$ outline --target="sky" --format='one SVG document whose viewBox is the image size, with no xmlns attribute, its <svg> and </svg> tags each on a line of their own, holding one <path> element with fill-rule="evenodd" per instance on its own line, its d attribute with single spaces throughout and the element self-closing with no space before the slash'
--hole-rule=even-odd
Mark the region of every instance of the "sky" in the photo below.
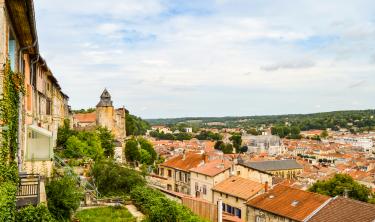
<svg viewBox="0 0 375 222">
<path fill-rule="evenodd" d="M 156 118 L 202 116 L 234 116 L 324 112 L 325 111 L 375 108 L 375 1 L 371 0 L 188 0 L 34 0 L 40 51 L 65 92 L 70 98 L 70 104 L 73 109 L 93 107 L 98 103 L 99 97 L 104 88 L 108 89 L 116 107 L 124 106 L 133 114 L 146 118 Z"/>
</svg>

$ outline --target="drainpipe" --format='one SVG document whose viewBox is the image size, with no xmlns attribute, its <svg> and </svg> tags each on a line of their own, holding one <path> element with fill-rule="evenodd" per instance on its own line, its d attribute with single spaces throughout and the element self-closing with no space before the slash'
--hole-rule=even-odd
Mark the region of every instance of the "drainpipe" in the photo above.
<svg viewBox="0 0 375 222">
<path fill-rule="evenodd" d="M 219 198 L 217 205 L 217 210 L 218 216 L 217 214 L 218 219 L 217 217 L 218 220 L 216 221 L 221 222 L 223 221 L 222 219 L 223 213 L 223 209 L 222 205 L 223 203 L 221 198 Z"/>
<path fill-rule="evenodd" d="M 21 144 L 22 126 L 22 99 L 23 101 L 22 93 L 20 93 L 19 96 L 18 115 L 18 136 L 17 134 L 18 141 L 17 139 L 18 145 L 17 155 L 18 165 L 18 171 L 21 172 L 22 168 L 22 163 L 21 148 L 22 150 Z M 23 51 L 35 47 L 37 43 L 37 40 L 35 40 L 33 44 L 31 46 L 27 46 L 20 49 L 19 50 L 18 54 L 19 56 L 19 65 L 18 65 L 20 68 L 19 72 L 23 75 L 24 75 L 24 69 L 22 61 Z"/>
</svg>

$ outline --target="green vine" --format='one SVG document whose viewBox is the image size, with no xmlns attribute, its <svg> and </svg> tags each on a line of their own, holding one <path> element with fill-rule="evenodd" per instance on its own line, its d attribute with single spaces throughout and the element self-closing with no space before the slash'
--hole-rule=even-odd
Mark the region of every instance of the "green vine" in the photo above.
<svg viewBox="0 0 375 222">
<path fill-rule="evenodd" d="M 0 205 L 0 221 L 10 221 L 14 220 L 16 209 L 16 190 L 18 179 L 17 160 L 16 162 L 18 142 L 17 136 L 19 124 L 18 123 L 18 115 L 20 100 L 20 93 L 24 93 L 23 86 L 23 79 L 21 74 L 13 72 L 10 68 L 10 63 L 8 59 L 4 68 L 4 76 L 2 80 L 3 84 L 3 91 L 0 100 L 0 123 L 1 129 L 0 165 L 0 199 L 2 203 Z"/>
</svg>

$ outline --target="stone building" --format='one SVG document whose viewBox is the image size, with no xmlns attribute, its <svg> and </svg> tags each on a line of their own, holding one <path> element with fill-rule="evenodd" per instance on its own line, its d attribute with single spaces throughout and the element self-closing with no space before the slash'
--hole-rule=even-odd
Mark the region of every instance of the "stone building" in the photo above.
<svg viewBox="0 0 375 222">
<path fill-rule="evenodd" d="M 124 107 L 115 109 L 113 105 L 113 101 L 111 99 L 111 95 L 105 88 L 100 97 L 100 101 L 96 106 L 96 111 L 89 113 L 78 113 L 73 115 L 73 127 L 77 129 L 85 129 L 94 128 L 98 126 L 106 127 L 108 129 L 113 133 L 117 142 L 122 143 L 126 136 L 126 110 Z"/>
</svg>

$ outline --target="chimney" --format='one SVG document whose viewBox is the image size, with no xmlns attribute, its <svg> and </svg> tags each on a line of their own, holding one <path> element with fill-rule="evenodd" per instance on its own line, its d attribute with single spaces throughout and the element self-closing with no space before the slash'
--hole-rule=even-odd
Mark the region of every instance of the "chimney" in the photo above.
<svg viewBox="0 0 375 222">
<path fill-rule="evenodd" d="M 209 156 L 205 153 L 203 154 L 204 160 L 204 162 L 207 163 L 209 162 Z"/>
<path fill-rule="evenodd" d="M 265 192 L 268 192 L 268 181 L 266 181 L 264 185 L 264 188 Z"/>
<path fill-rule="evenodd" d="M 185 150 L 183 151 L 182 160 L 185 160 L 186 159 L 186 155 Z"/>
</svg>

